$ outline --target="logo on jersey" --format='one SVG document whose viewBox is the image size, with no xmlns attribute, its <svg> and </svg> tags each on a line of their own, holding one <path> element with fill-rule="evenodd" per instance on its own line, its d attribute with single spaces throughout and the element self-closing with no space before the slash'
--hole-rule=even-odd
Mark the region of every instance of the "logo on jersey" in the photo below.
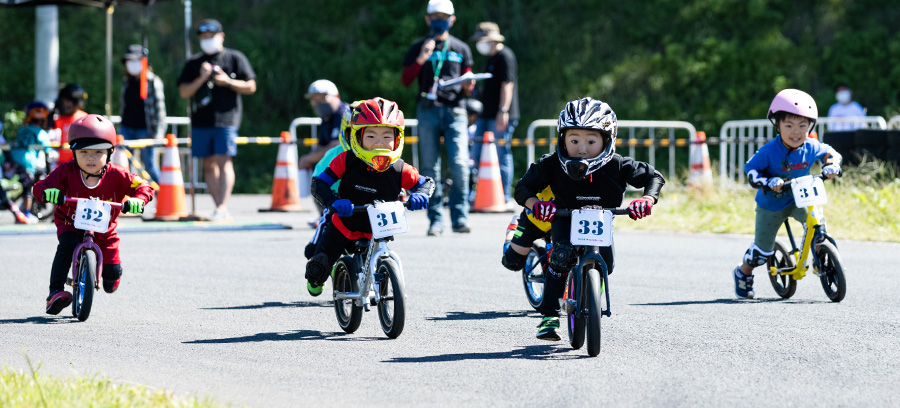
<svg viewBox="0 0 900 408">
<path fill-rule="evenodd" d="M 374 194 L 378 191 L 376 189 L 364 186 L 359 185 L 355 185 L 354 188 L 358 190 L 364 191 L 373 194 Z"/>
<path fill-rule="evenodd" d="M 600 201 L 601 197 L 580 196 L 578 196 L 576 197 L 577 200 L 586 201 Z"/>
</svg>

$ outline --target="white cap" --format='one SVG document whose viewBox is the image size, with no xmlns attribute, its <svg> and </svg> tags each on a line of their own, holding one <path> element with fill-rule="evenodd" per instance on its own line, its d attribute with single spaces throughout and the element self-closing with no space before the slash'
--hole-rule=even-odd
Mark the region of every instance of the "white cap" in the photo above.
<svg viewBox="0 0 900 408">
<path fill-rule="evenodd" d="M 453 4 L 451 0 L 429 0 L 427 7 L 427 14 L 436 13 L 442 13 L 450 15 L 454 15 L 455 13 Z"/>
<path fill-rule="evenodd" d="M 339 93 L 336 85 L 332 82 L 326 79 L 321 79 L 315 81 L 309 86 L 308 91 L 304 97 L 308 99 L 314 94 L 338 95 Z"/>
</svg>

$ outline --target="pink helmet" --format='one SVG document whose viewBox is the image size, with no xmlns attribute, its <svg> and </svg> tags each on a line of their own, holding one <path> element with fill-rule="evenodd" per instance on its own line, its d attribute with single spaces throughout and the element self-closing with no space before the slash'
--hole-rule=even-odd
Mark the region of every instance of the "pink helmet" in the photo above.
<svg viewBox="0 0 900 408">
<path fill-rule="evenodd" d="M 768 110 L 767 119 L 775 123 L 774 117 L 777 112 L 785 112 L 808 118 L 812 123 L 809 129 L 812 129 L 818 117 L 818 113 L 817 106 L 813 98 L 808 94 L 802 91 L 795 89 L 784 89 L 777 94 L 773 100 Z"/>
</svg>

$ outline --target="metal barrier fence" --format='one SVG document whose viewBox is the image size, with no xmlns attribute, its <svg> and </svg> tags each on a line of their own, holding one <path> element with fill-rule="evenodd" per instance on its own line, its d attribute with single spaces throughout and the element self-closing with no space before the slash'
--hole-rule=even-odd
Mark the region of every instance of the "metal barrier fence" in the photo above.
<svg viewBox="0 0 900 408">
<path fill-rule="evenodd" d="M 637 147 L 645 147 L 649 149 L 649 163 L 655 167 L 656 147 L 668 148 L 668 176 L 670 180 L 675 179 L 676 147 L 690 147 L 691 140 L 697 133 L 696 128 L 690 122 L 676 121 L 660 121 L 619 120 L 616 147 L 627 146 L 629 150 L 628 156 L 634 156 Z M 556 131 L 557 119 L 541 119 L 533 121 L 529 125 L 525 142 L 528 150 L 528 164 L 535 163 L 535 145 L 545 145 L 549 146 L 548 152 L 553 152 L 557 136 Z M 545 144 L 543 139 L 535 140 L 535 133 L 537 128 L 547 127 L 550 132 Z M 684 138 L 676 138 L 676 130 L 683 130 L 687 133 Z M 647 138 L 638 138 L 638 133 L 643 133 L 646 132 Z M 684 155 L 688 155 L 690 151 L 686 151 Z M 622 138 L 627 134 L 628 138 Z"/>
<path fill-rule="evenodd" d="M 887 129 L 896 129 L 900 128 L 900 116 L 894 116 L 889 119 L 889 120 L 887 124 Z"/>
<path fill-rule="evenodd" d="M 310 138 L 304 139 L 302 143 L 305 146 L 312 146 L 317 144 L 317 128 L 322 122 L 320 117 L 299 117 L 293 119 L 289 127 L 289 131 L 291 136 L 291 140 L 299 144 L 301 143 L 297 135 L 297 128 L 301 126 L 310 126 Z M 404 144 L 409 145 L 415 145 L 417 142 L 418 128 L 418 123 L 417 119 L 411 118 L 406 118 L 405 123 L 407 130 L 405 133 Z M 417 168 L 419 167 L 419 160 L 418 149 L 412 149 L 412 165 Z"/>
<path fill-rule="evenodd" d="M 763 145 L 775 137 L 775 129 L 772 123 L 767 119 L 757 119 L 755 120 L 737 120 L 725 122 L 719 132 L 720 150 L 720 185 L 727 187 L 745 185 L 744 163 Z M 827 133 L 831 131 L 842 131 L 849 127 L 854 128 L 858 127 L 886 129 L 888 124 L 883 117 L 877 116 L 867 117 L 825 117 L 818 120 L 815 127 L 819 139 L 827 144 Z"/>
</svg>

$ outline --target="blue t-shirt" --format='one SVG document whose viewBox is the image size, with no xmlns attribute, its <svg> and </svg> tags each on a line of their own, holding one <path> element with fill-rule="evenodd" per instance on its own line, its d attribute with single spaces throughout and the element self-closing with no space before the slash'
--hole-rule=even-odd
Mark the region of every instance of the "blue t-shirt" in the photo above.
<svg viewBox="0 0 900 408">
<path fill-rule="evenodd" d="M 30 124 L 22 127 L 18 130 L 16 141 L 10 152 L 11 160 L 23 167 L 30 174 L 34 174 L 38 168 L 44 169 L 45 165 L 42 161 L 41 151 L 50 149 L 50 139 L 48 133 L 39 127 Z M 44 149 L 33 149 L 28 147 L 32 145 L 42 145 Z"/>
<path fill-rule="evenodd" d="M 805 143 L 797 149 L 790 150 L 782 143 L 780 135 L 760 148 L 745 165 L 744 170 L 745 174 L 755 169 L 760 176 L 769 178 L 776 177 L 791 179 L 809 175 L 811 164 L 817 160 L 821 161 L 831 147 L 812 138 L 807 138 Z M 776 199 L 774 192 L 765 193 L 761 188 L 756 195 L 756 201 L 759 207 L 772 211 L 779 211 L 795 204 L 790 187 L 786 184 L 782 189 L 785 194 Z"/>
<path fill-rule="evenodd" d="M 329 149 L 317 164 L 314 168 L 313 172 L 312 177 L 316 177 L 327 169 L 334 158 L 344 151 L 343 145 L 338 145 Z M 338 180 L 332 185 L 331 189 L 336 193 L 337 193 L 340 182 L 340 180 Z"/>
</svg>

